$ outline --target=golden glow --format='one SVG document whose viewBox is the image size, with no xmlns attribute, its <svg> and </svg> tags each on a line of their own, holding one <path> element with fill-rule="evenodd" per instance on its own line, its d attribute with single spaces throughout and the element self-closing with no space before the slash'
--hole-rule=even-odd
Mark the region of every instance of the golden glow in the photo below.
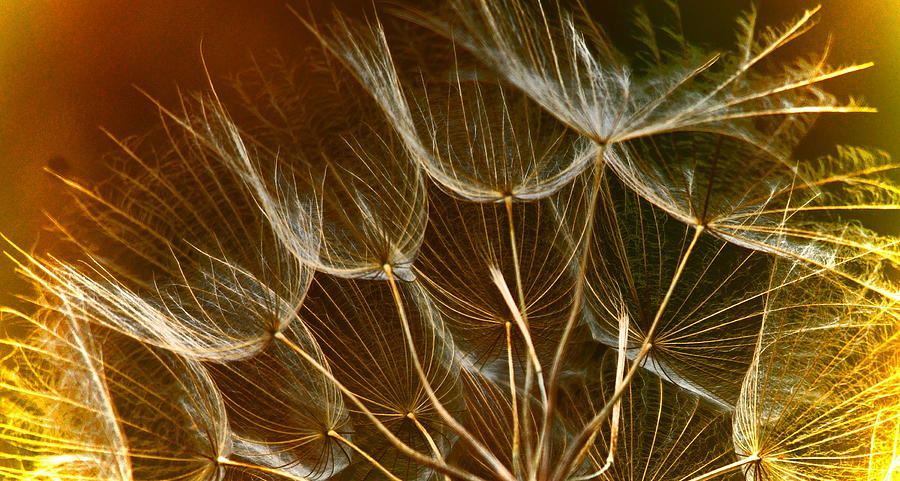
<svg viewBox="0 0 900 481">
<path fill-rule="evenodd" d="M 420 86 L 394 70 L 376 23 L 322 33 L 388 113 L 393 126 L 371 137 L 335 136 L 350 148 L 338 162 L 324 155 L 325 174 L 301 178 L 292 152 L 234 121 L 217 97 L 156 114 L 158 105 L 180 105 L 173 78 L 186 90 L 207 87 L 208 76 L 243 69 L 246 47 L 297 44 L 298 21 L 270 28 L 268 11 L 249 0 L 218 6 L 184 0 L 0 1 L 0 70 L 0 232 L 23 247 L 9 255 L 36 291 L 29 313 L 0 311 L 0 478 L 22 481 L 140 481 L 147 478 L 210 481 L 233 469 L 299 481 L 322 481 L 346 468 L 376 471 L 395 481 L 434 472 L 462 481 L 708 481 L 740 471 L 748 481 L 899 481 L 900 475 L 900 63 L 900 7 L 894 0 L 829 0 L 820 11 L 803 2 L 760 1 L 759 14 L 787 8 L 801 19 L 765 35 L 750 27 L 742 59 L 709 55 L 629 90 L 634 75 L 581 60 L 605 49 L 580 48 L 573 28 L 531 28 L 517 24 L 535 1 L 485 20 L 501 2 L 472 0 L 468 27 L 493 31 L 464 45 L 503 76 L 499 115 L 473 127 L 465 122 L 487 111 L 479 85 L 477 101 L 442 113 L 464 127 L 451 135 L 434 112 L 476 82 L 447 66 L 435 71 L 456 73 L 457 90 L 409 102 Z M 122 137 L 147 130 L 161 117 L 177 154 L 156 158 L 135 147 L 109 191 L 89 187 L 107 173 L 98 158 L 112 146 L 98 125 Z M 33 248 L 44 209 L 79 217 L 86 225 L 56 224 L 75 233 L 81 262 L 43 254 L 49 244 Z M 801 61 L 764 80 L 746 73 L 803 41 L 820 46 L 832 30 L 831 69 Z M 544 133 L 530 122 L 546 117 L 568 135 L 551 135 L 551 147 L 573 141 L 563 168 L 505 144 Z M 795 159 L 779 152 L 781 136 L 799 142 L 806 114 L 823 114 Z M 533 109 L 523 131 L 510 105 Z M 441 151 L 432 145 L 460 139 L 464 147 Z M 515 88 L 525 91 L 521 104 L 506 104 Z M 96 230 L 101 240 L 77 237 L 82 227 Z M 23 292 L 8 280 L 0 277 L 0 290 Z M 820 27 L 795 42 L 818 15 Z M 149 103 L 131 84 L 159 100 Z M 861 92 L 868 103 L 847 98 Z"/>
</svg>

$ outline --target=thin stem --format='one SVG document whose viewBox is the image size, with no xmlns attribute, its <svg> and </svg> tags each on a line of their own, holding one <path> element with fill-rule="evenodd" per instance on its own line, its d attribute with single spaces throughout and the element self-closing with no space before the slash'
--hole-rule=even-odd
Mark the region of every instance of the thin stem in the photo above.
<svg viewBox="0 0 900 481">
<path fill-rule="evenodd" d="M 609 444 L 610 448 L 606 461 L 598 470 L 590 474 L 574 478 L 569 481 L 586 481 L 600 476 L 612 467 L 616 450 L 619 427 L 621 419 L 621 398 L 613 406 L 612 414 L 610 440 Z M 616 375 L 615 390 L 621 389 L 624 380 L 625 366 L 627 361 L 626 352 L 628 336 L 629 319 L 627 315 L 621 315 L 619 321 L 618 353 L 616 363 Z M 578 459 L 583 458 L 592 442 L 594 437 L 592 437 L 579 454 Z"/>
<path fill-rule="evenodd" d="M 622 314 L 619 320 L 619 337 L 618 352 L 616 364 L 616 378 L 615 389 L 621 389 L 624 379 L 625 368 L 627 363 L 627 358 L 626 354 L 629 329 L 629 316 Z M 621 400 L 614 405 L 612 415 L 610 445 L 610 450 L 606 464 L 606 469 L 612 465 L 617 443 L 621 413 Z"/>
<path fill-rule="evenodd" d="M 520 434 L 518 404 L 516 387 L 515 374 L 513 363 L 512 351 L 511 328 L 511 322 L 506 322 L 505 327 L 507 347 L 507 351 L 508 373 L 510 385 L 511 405 L 513 425 L 513 429 L 512 462 L 514 474 L 518 480 L 521 477 L 520 456 Z"/>
<path fill-rule="evenodd" d="M 595 432 L 610 414 L 614 406 L 619 400 L 630 383 L 635 373 L 651 350 L 654 336 L 660 320 L 689 259 L 701 235 L 705 229 L 703 225 L 696 225 L 693 237 L 678 265 L 665 295 L 646 334 L 640 351 L 628 373 L 612 397 L 587 425 L 583 429 L 574 443 L 568 447 L 552 478 L 547 478 L 553 481 L 560 481 L 575 466 L 579 463 L 584 452 L 583 448 L 593 437 Z"/>
<path fill-rule="evenodd" d="M 521 323 L 517 322 L 519 329 L 523 331 L 523 336 L 530 339 L 530 329 L 526 307 L 526 303 L 519 259 L 518 246 L 515 233 L 515 223 L 513 211 L 513 195 L 504 195 L 504 202 L 509 228 L 509 237 L 513 262 L 518 300 L 518 312 L 521 317 Z M 526 365 L 524 392 L 526 401 L 522 411 L 523 420 L 530 418 L 531 406 L 530 402 L 533 376 L 537 376 L 538 384 L 541 395 L 542 405 L 546 404 L 547 396 L 541 367 L 534 355 L 534 367 L 537 372 L 532 372 L 531 364 Z M 514 470 L 520 471 L 518 464 L 518 450 L 514 449 Z M 524 427 L 528 428 L 530 424 L 516 420 L 514 428 Z M 519 447 L 515 444 L 520 439 L 514 438 L 514 447 Z M 535 475 L 534 470 L 530 468 L 531 473 Z M 508 346 L 511 350 L 511 340 Z M 518 477 L 522 472 L 516 472 Z M 530 432 L 527 439 L 531 439 Z M 528 479 L 533 481 L 533 476 Z M 531 346 L 531 352 L 535 351 Z M 515 393 L 513 399 L 515 403 Z"/>
<path fill-rule="evenodd" d="M 611 449 L 610 454 L 603 466 L 601 466 L 598 470 L 586 475 L 571 478 L 567 481 L 588 481 L 592 479 L 596 478 L 602 475 L 612 467 L 613 463 L 613 452 Z M 593 438 L 587 443 L 593 442 Z"/>
<path fill-rule="evenodd" d="M 427 378 L 418 355 L 410 326 L 405 310 L 403 301 L 392 268 L 388 263 L 383 266 L 400 318 L 407 346 L 410 352 L 415 370 L 430 401 L 444 422 L 475 449 L 483 459 L 489 463 L 497 475 L 507 481 L 516 481 L 515 477 L 509 471 L 501 462 L 446 410 L 443 404 L 438 398 Z"/>
<path fill-rule="evenodd" d="M 444 461 L 443 456 L 433 438 L 422 423 L 418 419 L 414 413 L 411 412 L 406 414 L 406 418 L 412 421 L 417 428 L 421 433 L 426 441 L 429 445 L 436 459 Z M 451 481 L 449 476 L 444 472 L 444 481 Z"/>
<path fill-rule="evenodd" d="M 407 445 L 392 432 L 371 412 L 355 393 L 351 391 L 338 380 L 334 376 L 328 368 L 324 366 L 304 350 L 291 341 L 281 332 L 277 332 L 272 337 L 284 343 L 308 362 L 319 371 L 356 405 L 359 410 L 365 415 L 390 443 L 404 454 L 416 461 L 426 465 L 446 474 L 460 477 L 469 481 L 487 481 L 482 478 L 447 464 L 442 461 L 426 456 Z"/>
<path fill-rule="evenodd" d="M 600 143 L 593 167 L 593 175 L 585 222 L 584 233 L 582 238 L 581 253 L 574 288 L 572 305 L 555 353 L 548 382 L 548 398 L 544 409 L 538 449 L 535 457 L 540 460 L 541 479 L 548 479 L 549 468 L 549 459 L 544 459 L 549 451 L 550 433 L 552 426 L 551 415 L 555 408 L 557 393 L 557 386 L 563 360 L 569 339 L 577 321 L 581 310 L 584 294 L 584 287 L 588 261 L 590 254 L 590 245 L 593 234 L 596 203 L 599 193 L 603 171 L 603 154 L 605 146 Z"/>
<path fill-rule="evenodd" d="M 402 481 L 401 479 L 392 473 L 375 459 L 373 458 L 365 451 L 352 442 L 342 436 L 337 432 L 333 430 L 329 430 L 327 434 L 328 436 L 336 439 L 342 442 L 358 453 L 389 478 L 394 481 Z"/>
<path fill-rule="evenodd" d="M 542 396 L 542 401 L 546 402 L 547 398 L 546 391 L 543 380 L 543 370 L 536 352 L 529 330 L 515 304 L 508 286 L 502 274 L 496 266 L 490 266 L 489 269 L 491 274 L 492 280 L 499 290 L 510 311 L 517 326 L 521 332 L 526 345 L 530 362 L 534 365 L 535 373 Z"/>
<path fill-rule="evenodd" d="M 519 309 L 525 326 L 528 326 L 528 322 L 524 292 L 518 253 L 517 243 L 515 233 L 512 199 L 512 196 L 505 196 L 504 199 L 509 226 L 509 231 L 511 250 L 513 261 L 519 306 Z"/>
<path fill-rule="evenodd" d="M 678 266 L 677 267 L 666 293 L 656 313 L 649 329 L 645 336 L 646 342 L 652 342 L 653 337 L 658 326 L 660 320 L 667 305 L 670 300 L 676 285 L 681 276 L 688 261 L 701 235 L 706 228 L 702 225 L 696 225 L 694 235 Z"/>
<path fill-rule="evenodd" d="M 703 474 L 689 479 L 681 480 L 684 481 L 705 481 L 715 477 L 735 470 L 745 465 L 762 460 L 758 455 L 753 455 L 751 456 Z"/>
<path fill-rule="evenodd" d="M 215 461 L 220 465 L 227 465 L 273 474 L 277 476 L 297 481 L 310 481 L 308 478 L 301 476 L 282 470 L 274 468 L 270 468 L 263 466 L 235 461 L 224 457 L 220 457 Z"/>
<path fill-rule="evenodd" d="M 411 412 L 406 414 L 406 418 L 412 421 L 417 428 L 421 433 L 432 450 L 432 451 L 437 459 L 444 459 L 438 448 L 435 442 L 430 434 L 414 413 Z"/>
<path fill-rule="evenodd" d="M 612 408 L 621 398 L 641 364 L 651 349 L 653 344 L 645 343 L 628 372 L 624 377 L 622 385 L 604 405 L 601 409 L 588 423 L 579 434 L 563 455 L 556 471 L 550 481 L 560 481 L 577 464 L 584 451 L 582 448 L 593 439 L 601 423 L 610 415 Z"/>
<path fill-rule="evenodd" d="M 707 183 L 707 187 L 700 216 L 698 221 L 702 223 L 707 223 L 707 214 L 709 202 L 711 195 L 715 177 L 717 173 L 717 169 L 724 137 L 719 135 L 712 158 L 712 162 L 710 168 L 709 178 Z"/>
</svg>

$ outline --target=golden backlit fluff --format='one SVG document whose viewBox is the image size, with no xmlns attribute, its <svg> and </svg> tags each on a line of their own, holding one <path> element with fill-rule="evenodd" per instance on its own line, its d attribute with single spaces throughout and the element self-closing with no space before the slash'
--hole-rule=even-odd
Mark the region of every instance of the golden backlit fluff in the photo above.
<svg viewBox="0 0 900 481">
<path fill-rule="evenodd" d="M 738 18 L 736 49 L 715 53 L 693 43 L 681 32 L 676 2 L 661 2 L 668 24 L 639 8 L 635 17 L 642 50 L 629 56 L 618 51 L 584 8 L 514 1 L 452 0 L 437 9 L 393 7 L 389 15 L 361 20 L 300 18 L 322 42 L 296 62 L 279 58 L 234 77 L 231 87 L 186 97 L 178 109 L 160 105 L 162 127 L 143 140 L 117 140 L 121 150 L 112 179 L 91 187 L 68 179 L 76 211 L 53 222 L 72 247 L 53 255 L 10 250 L 35 289 L 32 312 L 3 311 L 0 345 L 0 476 L 12 480 L 219 481 L 257 480 L 672 481 L 891 481 L 900 473 L 900 241 L 856 221 L 859 211 L 897 212 L 900 194 L 886 153 L 843 146 L 817 160 L 793 155 L 817 114 L 873 111 L 855 101 L 842 101 L 820 89 L 820 83 L 870 66 L 829 67 L 823 54 L 785 61 L 778 50 L 811 28 L 814 10 L 779 28 L 759 28 L 753 9 Z"/>
</svg>

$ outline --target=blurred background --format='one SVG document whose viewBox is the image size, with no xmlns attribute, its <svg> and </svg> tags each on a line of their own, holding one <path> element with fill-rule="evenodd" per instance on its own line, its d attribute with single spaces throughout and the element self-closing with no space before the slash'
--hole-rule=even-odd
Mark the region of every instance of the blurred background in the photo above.
<svg viewBox="0 0 900 481">
<path fill-rule="evenodd" d="M 213 80 L 224 79 L 277 51 L 287 56 L 314 41 L 280 0 L 0 0 L 0 232 L 25 249 L 42 250 L 42 228 L 46 223 L 45 212 L 58 212 L 66 201 L 62 184 L 47 174 L 44 167 L 87 182 L 103 178 L 103 154 L 117 148 L 102 129 L 120 138 L 145 133 L 160 121 L 156 109 L 136 86 L 165 105 L 177 106 L 178 92 L 202 89 L 207 85 L 200 57 L 204 57 Z M 831 36 L 832 44 L 831 64 L 838 65 L 874 60 L 876 67 L 828 82 L 827 89 L 843 97 L 851 94 L 864 98 L 881 113 L 822 117 L 801 153 L 809 156 L 832 152 L 833 144 L 852 144 L 882 148 L 900 160 L 900 60 L 895 52 L 900 48 L 900 0 L 823 0 L 817 27 L 795 46 L 798 52 L 820 51 Z M 734 17 L 750 3 L 745 0 L 682 0 L 682 14 L 690 38 L 728 47 L 735 28 Z M 636 2 L 621 0 L 586 0 L 614 38 L 629 38 L 629 18 Z M 818 2 L 803 0 L 762 0 L 757 2 L 762 25 L 782 25 Z M 12 271 L 14 264 L 6 258 L 0 260 L 0 304 L 11 303 L 16 293 L 28 293 Z M 303 0 L 302 6 L 326 17 L 333 4 L 345 10 L 358 10 L 372 1 Z M 900 215 L 880 217 L 881 229 L 900 235 Z M 652 9 L 660 0 L 646 0 L 645 5 Z"/>
</svg>

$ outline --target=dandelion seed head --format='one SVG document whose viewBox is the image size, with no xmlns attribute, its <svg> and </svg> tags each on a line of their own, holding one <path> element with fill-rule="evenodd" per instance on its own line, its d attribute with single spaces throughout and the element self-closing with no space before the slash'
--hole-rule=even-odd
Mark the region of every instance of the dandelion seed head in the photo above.
<svg viewBox="0 0 900 481">
<path fill-rule="evenodd" d="M 582 6 L 517 1 L 450 0 L 443 8 L 401 7 L 357 21 L 336 13 L 328 22 L 294 11 L 322 44 L 303 51 L 304 64 L 280 57 L 238 76 L 230 93 L 212 81 L 210 93 L 186 97 L 178 111 L 157 103 L 163 123 L 158 139 L 116 140 L 123 156 L 110 181 L 93 186 L 63 179 L 73 192 L 73 212 L 53 223 L 76 253 L 66 257 L 9 248 L 20 272 L 35 286 L 34 314 L 4 310 L 0 318 L 0 476 L 13 480 L 354 481 L 374 479 L 432 481 L 766 481 L 890 479 L 898 461 L 900 358 L 897 268 L 900 239 L 876 232 L 854 213 L 895 211 L 900 203 L 893 162 L 883 152 L 844 146 L 818 159 L 798 159 L 795 151 L 818 114 L 871 112 L 871 108 L 827 94 L 822 83 L 871 66 L 828 67 L 822 54 L 784 61 L 772 55 L 812 27 L 815 10 L 777 28 L 759 28 L 753 8 L 739 17 L 735 48 L 718 52 L 693 44 L 681 29 L 677 1 L 660 2 L 674 23 L 662 24 L 643 7 L 634 13 L 641 54 L 620 53 Z"/>
</svg>

